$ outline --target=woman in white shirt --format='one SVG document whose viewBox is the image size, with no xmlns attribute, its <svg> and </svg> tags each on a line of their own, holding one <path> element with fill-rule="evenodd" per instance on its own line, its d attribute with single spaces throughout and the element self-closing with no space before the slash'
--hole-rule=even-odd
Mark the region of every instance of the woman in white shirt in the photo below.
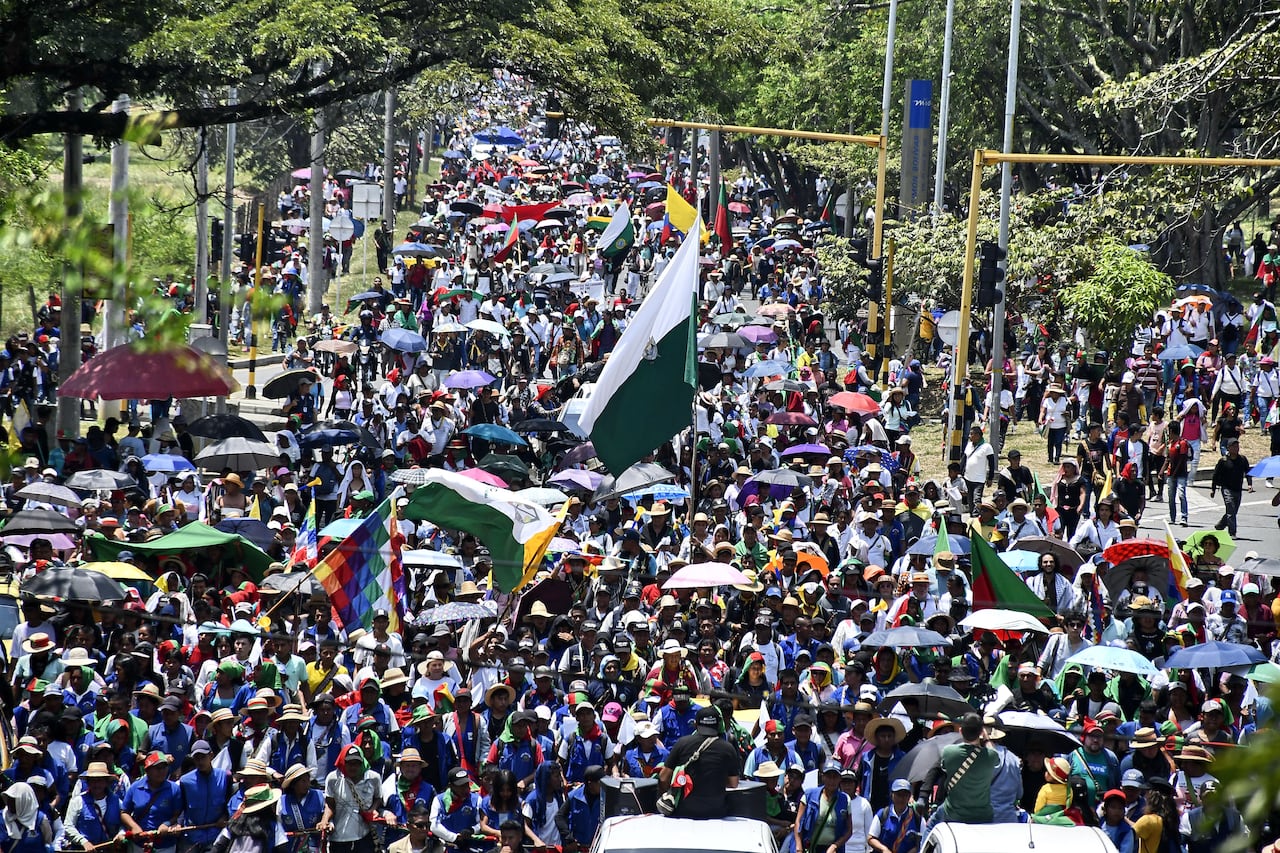
<svg viewBox="0 0 1280 853">
<path fill-rule="evenodd" d="M 1050 464 L 1056 464 L 1060 461 L 1067 430 L 1067 415 L 1068 403 L 1063 387 L 1057 383 L 1052 383 L 1048 388 L 1042 404 L 1038 422 L 1047 432 L 1047 444 L 1048 460 Z"/>
</svg>

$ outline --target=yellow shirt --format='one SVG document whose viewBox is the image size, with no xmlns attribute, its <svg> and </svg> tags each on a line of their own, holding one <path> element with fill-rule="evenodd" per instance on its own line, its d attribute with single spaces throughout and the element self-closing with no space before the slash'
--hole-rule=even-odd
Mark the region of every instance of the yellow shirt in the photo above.
<svg viewBox="0 0 1280 853">
<path fill-rule="evenodd" d="M 1163 831 L 1163 820 L 1156 814 L 1147 814 L 1140 817 L 1133 825 L 1134 831 L 1138 841 L 1137 853 L 1159 853 Z"/>
<path fill-rule="evenodd" d="M 316 662 L 307 664 L 306 670 L 309 689 L 314 696 L 323 681 L 324 681 L 330 670 L 320 670 Z M 350 675 L 348 671 L 344 666 L 339 664 L 336 668 L 334 677 Z M 329 679 L 329 684 L 325 687 L 326 692 L 331 692 L 333 687 L 333 679 Z"/>
</svg>

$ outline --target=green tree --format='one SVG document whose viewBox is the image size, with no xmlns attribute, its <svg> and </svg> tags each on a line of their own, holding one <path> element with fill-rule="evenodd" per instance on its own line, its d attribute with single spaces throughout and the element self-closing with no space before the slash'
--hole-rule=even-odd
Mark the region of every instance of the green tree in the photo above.
<svg viewBox="0 0 1280 853">
<path fill-rule="evenodd" d="M 1063 291 L 1062 300 L 1077 324 L 1084 329 L 1090 343 L 1113 352 L 1125 351 L 1135 328 L 1150 320 L 1156 308 L 1167 304 L 1173 293 L 1172 279 L 1153 266 L 1144 254 L 1114 241 L 1108 241 L 1095 248 L 1096 261 L 1089 276 Z"/>
</svg>

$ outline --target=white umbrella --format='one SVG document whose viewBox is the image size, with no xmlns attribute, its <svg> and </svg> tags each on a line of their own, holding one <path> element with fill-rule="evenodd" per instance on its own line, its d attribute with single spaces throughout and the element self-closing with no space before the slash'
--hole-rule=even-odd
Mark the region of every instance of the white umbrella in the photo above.
<svg viewBox="0 0 1280 853">
<path fill-rule="evenodd" d="M 201 464 L 205 469 L 216 470 L 228 468 L 235 472 L 246 471 L 254 471 L 272 464 L 278 460 L 280 454 L 276 447 L 268 443 L 240 437 L 231 437 L 208 447 L 196 456 L 194 461 Z"/>
<path fill-rule="evenodd" d="M 1027 614 L 1015 611 L 994 608 L 975 611 L 959 622 L 960 626 L 971 629 L 992 630 L 1030 631 L 1047 634 L 1048 630 L 1040 621 Z"/>
<path fill-rule="evenodd" d="M 444 323 L 438 324 L 432 327 L 431 332 L 434 333 L 459 332 L 464 332 L 468 331 L 468 327 L 453 321 L 449 321 Z"/>
<path fill-rule="evenodd" d="M 82 504 L 80 498 L 70 489 L 64 486 L 42 481 L 35 481 L 16 492 L 14 496 L 38 502 L 76 508 L 80 508 Z"/>
<path fill-rule="evenodd" d="M 483 331 L 498 336 L 509 336 L 508 330 L 496 321 L 479 318 L 465 324 L 465 328 L 475 331 Z"/>
<path fill-rule="evenodd" d="M 559 490 L 547 487 L 531 487 L 514 492 L 515 494 L 529 502 L 545 506 L 552 506 L 563 503 L 569 500 L 569 495 Z"/>
</svg>

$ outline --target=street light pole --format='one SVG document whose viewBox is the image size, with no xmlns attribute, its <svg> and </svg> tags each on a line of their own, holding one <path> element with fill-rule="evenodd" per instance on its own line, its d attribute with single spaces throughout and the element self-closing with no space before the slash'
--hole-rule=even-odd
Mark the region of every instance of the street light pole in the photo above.
<svg viewBox="0 0 1280 853">
<path fill-rule="evenodd" d="M 947 145 L 949 129 L 949 109 L 951 82 L 951 66 L 955 0 L 947 0 L 945 21 L 938 136 L 934 192 L 933 215 L 935 223 L 942 212 L 944 205 L 943 199 L 947 158 Z"/>
<path fill-rule="evenodd" d="M 1006 301 L 1001 298 L 993 308 L 991 396 L 995 426 L 988 424 L 989 440 L 997 455 L 1002 447 L 1003 439 L 1000 428 L 1000 400 L 1003 376 L 1004 340 L 1006 313 Z M 1005 100 L 1003 151 L 1006 155 L 1012 153 L 1019 64 L 1021 0 L 1012 0 Z M 1007 270 L 1007 252 L 1009 240 L 1009 229 L 1013 164 L 1007 161 L 1001 164 L 1001 189 L 999 219 L 998 244 L 1005 252 L 1005 260 L 1001 261 Z M 1007 292 L 1007 277 L 1002 285 Z"/>
</svg>

